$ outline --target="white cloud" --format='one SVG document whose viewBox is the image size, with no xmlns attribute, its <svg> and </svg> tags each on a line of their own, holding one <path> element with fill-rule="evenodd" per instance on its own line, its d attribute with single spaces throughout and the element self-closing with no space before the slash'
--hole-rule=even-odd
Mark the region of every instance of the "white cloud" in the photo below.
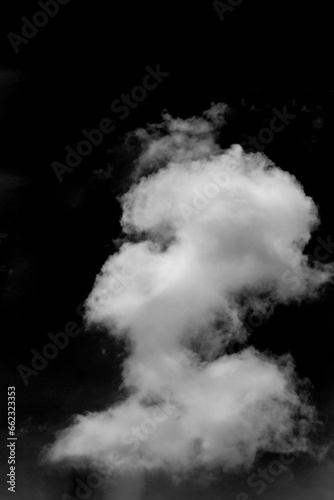
<svg viewBox="0 0 334 500">
<path fill-rule="evenodd" d="M 87 302 L 87 318 L 89 322 L 108 325 L 111 335 L 125 335 L 131 340 L 132 351 L 124 365 L 124 384 L 129 390 L 129 398 L 104 411 L 76 417 L 73 425 L 59 434 L 55 443 L 48 451 L 49 461 L 98 461 L 122 472 L 134 469 L 166 469 L 175 473 L 186 472 L 195 466 L 220 467 L 226 470 L 251 465 L 257 452 L 264 450 L 289 452 L 308 449 L 307 432 L 315 413 L 298 383 L 290 357 L 276 358 L 247 347 L 239 354 L 227 355 L 224 348 L 233 339 L 244 340 L 243 320 L 248 306 L 270 311 L 276 303 L 284 303 L 313 295 L 331 276 L 331 266 L 311 267 L 303 250 L 318 222 L 317 208 L 293 176 L 270 163 L 263 154 L 245 154 L 239 145 L 222 152 L 214 139 L 222 108 L 216 106 L 202 118 L 174 119 L 165 114 L 164 126 L 151 126 L 136 133 L 142 139 L 144 148 L 136 167 L 137 181 L 121 200 L 123 208 L 122 226 L 125 233 L 142 235 L 142 242 L 134 243 L 129 240 L 104 265 Z M 228 172 L 228 181 L 220 184 L 213 197 L 201 198 L 207 185 L 222 172 Z M 152 433 L 146 424 L 159 404 L 169 417 L 156 424 Z M 190 218 L 183 217 L 182 206 L 192 207 L 202 200 L 204 205 Z M 291 268 L 300 285 L 296 288 L 284 277 Z"/>
</svg>

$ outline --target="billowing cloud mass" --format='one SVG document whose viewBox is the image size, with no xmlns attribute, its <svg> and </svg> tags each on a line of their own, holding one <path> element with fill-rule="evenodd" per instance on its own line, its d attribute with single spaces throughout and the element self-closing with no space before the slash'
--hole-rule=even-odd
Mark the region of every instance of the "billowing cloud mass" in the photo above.
<svg viewBox="0 0 334 500">
<path fill-rule="evenodd" d="M 314 296 L 331 275 L 330 266 L 310 264 L 303 250 L 319 221 L 315 204 L 292 175 L 275 166 L 262 154 L 246 154 L 238 144 L 223 152 L 216 142 L 216 132 L 223 119 L 225 107 L 217 104 L 201 118 L 175 119 L 165 113 L 162 125 L 152 125 L 135 133 L 142 143 L 142 152 L 135 166 L 135 183 L 121 198 L 123 213 L 121 222 L 125 237 L 117 254 L 110 256 L 98 276 L 87 302 L 87 322 L 106 326 L 113 336 L 124 336 L 130 341 L 131 351 L 123 366 L 124 385 L 128 390 L 128 398 L 103 411 L 75 417 L 73 425 L 59 434 L 46 455 L 51 462 L 94 463 L 119 472 L 161 469 L 181 473 L 197 468 L 229 470 L 252 464 L 257 453 L 266 450 L 281 452 L 307 451 L 308 445 L 307 435 L 315 413 L 297 379 L 291 357 L 278 358 L 247 347 L 232 354 L 226 354 L 226 346 L 237 340 L 239 344 L 246 340 L 245 315 L 250 308 L 262 314 L 270 314 L 275 305 Z"/>
</svg>

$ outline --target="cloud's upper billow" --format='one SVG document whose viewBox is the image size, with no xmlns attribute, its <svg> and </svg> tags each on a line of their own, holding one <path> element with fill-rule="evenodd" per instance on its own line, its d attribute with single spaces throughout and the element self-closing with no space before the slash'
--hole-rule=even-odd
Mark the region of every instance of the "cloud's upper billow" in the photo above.
<svg viewBox="0 0 334 500">
<path fill-rule="evenodd" d="M 292 175 L 271 164 L 263 154 L 246 154 L 238 144 L 223 152 L 215 141 L 217 128 L 222 120 L 223 106 L 215 106 L 201 118 L 173 119 L 166 114 L 162 125 L 152 125 L 135 133 L 142 142 L 142 152 L 135 167 L 137 181 L 121 199 L 123 209 L 122 226 L 126 237 L 117 254 L 111 256 L 103 266 L 87 302 L 87 321 L 108 326 L 111 335 L 128 337 L 132 349 L 123 367 L 124 384 L 128 391 L 128 398 L 101 412 L 76 416 L 72 426 L 60 433 L 47 454 L 50 462 L 69 461 L 75 463 L 94 462 L 119 471 L 164 469 L 173 472 L 187 472 L 195 467 L 231 469 L 252 464 L 257 453 L 264 450 L 290 452 L 308 450 L 307 434 L 315 414 L 299 384 L 290 356 L 280 358 L 261 353 L 250 347 L 231 355 L 226 354 L 226 345 L 236 340 L 241 343 L 247 339 L 243 323 L 248 307 L 269 314 L 275 305 L 313 296 L 330 277 L 331 269 L 327 266 L 311 267 L 303 250 L 319 220 L 315 204 Z"/>
</svg>

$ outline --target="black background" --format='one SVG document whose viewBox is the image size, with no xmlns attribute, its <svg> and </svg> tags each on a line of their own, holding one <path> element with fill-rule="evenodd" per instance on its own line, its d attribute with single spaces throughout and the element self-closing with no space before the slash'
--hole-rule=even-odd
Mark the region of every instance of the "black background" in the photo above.
<svg viewBox="0 0 334 500">
<path fill-rule="evenodd" d="M 7 385 L 16 386 L 17 425 L 23 427 L 19 455 L 23 469 L 35 461 L 41 445 L 51 439 L 53 431 L 65 425 L 72 414 L 104 408 L 114 400 L 120 380 L 120 364 L 124 351 L 104 334 L 90 331 L 72 339 L 65 350 L 25 386 L 17 370 L 19 364 L 30 365 L 33 347 L 40 352 L 47 341 L 47 333 L 62 331 L 68 321 L 82 321 L 75 308 L 87 297 L 99 269 L 113 249 L 113 239 L 118 237 L 120 210 L 115 196 L 122 191 L 130 166 L 130 155 L 122 146 L 123 134 L 139 126 L 159 121 L 163 110 L 184 118 L 200 114 L 214 102 L 227 102 L 231 109 L 221 135 L 222 148 L 241 141 L 267 124 L 272 115 L 272 109 L 286 106 L 297 114 L 296 119 L 265 149 L 265 153 L 277 164 L 295 175 L 319 207 L 322 224 L 308 248 L 311 256 L 318 244 L 315 238 L 334 236 L 332 217 L 332 153 L 334 85 L 332 79 L 332 18 L 329 4 L 322 2 L 313 3 L 245 0 L 221 21 L 211 2 L 117 2 L 97 0 L 89 2 L 74 0 L 60 7 L 58 14 L 15 54 L 7 36 L 8 32 L 21 33 L 22 16 L 32 17 L 39 8 L 36 1 L 1 2 L 0 117 L 0 233 L 8 235 L 0 240 L 0 290 L 3 387 L 2 402 L 6 401 Z M 255 346 L 278 353 L 291 352 L 295 359 L 298 373 L 312 381 L 314 401 L 325 424 L 323 433 L 331 440 L 330 424 L 333 417 L 333 290 L 329 287 L 318 303 L 280 308 L 267 323 L 253 332 L 250 340 Z M 64 162 L 65 146 L 78 144 L 83 128 L 93 129 L 103 117 L 115 118 L 110 108 L 112 101 L 141 83 L 149 64 L 153 69 L 157 64 L 170 75 L 124 120 L 117 119 L 117 129 L 59 184 L 51 165 L 54 160 Z M 112 168 L 112 175 L 100 175 Z M 328 262 L 334 260 L 329 252 Z"/>
</svg>

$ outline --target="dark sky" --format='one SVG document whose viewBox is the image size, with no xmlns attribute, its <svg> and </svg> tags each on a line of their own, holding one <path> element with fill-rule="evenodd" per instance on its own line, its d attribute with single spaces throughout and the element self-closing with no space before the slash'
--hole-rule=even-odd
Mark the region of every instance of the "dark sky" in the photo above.
<svg viewBox="0 0 334 500">
<path fill-rule="evenodd" d="M 200 114 L 214 102 L 227 102 L 230 110 L 220 140 L 222 148 L 241 142 L 264 126 L 271 117 L 273 108 L 294 110 L 297 117 L 264 151 L 273 161 L 296 176 L 319 207 L 322 224 L 308 248 L 312 257 L 319 243 L 334 237 L 331 183 L 334 91 L 331 50 L 332 17 L 327 3 L 317 3 L 245 0 L 221 21 L 211 2 L 117 2 L 97 0 L 90 2 L 69 1 L 37 34 L 15 52 L 7 36 L 9 32 L 21 35 L 24 15 L 30 20 L 39 9 L 37 1 L 10 1 L 1 2 L 0 115 L 0 293 L 3 383 L 1 401 L 5 404 L 8 385 L 16 387 L 17 428 L 22 430 L 16 447 L 19 467 L 16 500 L 39 498 L 31 485 L 18 483 L 28 477 L 44 483 L 44 499 L 60 498 L 52 473 L 46 478 L 36 462 L 42 444 L 50 442 L 54 431 L 65 426 L 73 414 L 103 409 L 114 400 L 120 381 L 120 363 L 125 350 L 103 332 L 89 331 L 71 339 L 67 347 L 25 386 L 17 370 L 19 364 L 30 366 L 32 349 L 41 350 L 47 341 L 47 334 L 62 331 L 70 320 L 82 324 L 77 308 L 90 292 L 97 273 L 114 247 L 113 241 L 119 234 L 120 210 L 116 196 L 125 189 L 133 151 L 122 144 L 126 131 L 160 120 L 161 112 L 166 109 L 174 116 L 187 117 Z M 322 299 L 316 303 L 280 308 L 267 323 L 253 332 L 251 342 L 260 349 L 268 349 L 278 354 L 289 352 L 294 356 L 298 373 L 313 383 L 313 397 L 323 422 L 322 437 L 330 440 L 334 411 L 333 326 L 333 290 L 329 286 Z M 114 119 L 115 129 L 60 183 L 51 165 L 54 160 L 64 164 L 67 145 L 74 146 L 83 138 L 82 129 L 94 129 L 104 117 Z M 140 84 L 147 73 L 146 66 L 157 67 L 168 74 L 124 120 L 110 108 L 113 101 Z M 330 472 L 304 460 L 295 474 L 300 478 L 306 469 L 324 484 L 322 500 L 328 500 L 326 483 Z M 288 481 L 282 482 L 283 498 L 299 498 Z M 267 492 L 261 497 L 276 500 L 274 493 Z M 332 249 L 325 255 L 329 262 L 333 261 Z M 3 455 L 1 473 L 8 467 Z M 301 480 L 300 495 L 304 494 L 305 482 Z M 233 487 L 227 498 L 235 499 Z"/>
</svg>

